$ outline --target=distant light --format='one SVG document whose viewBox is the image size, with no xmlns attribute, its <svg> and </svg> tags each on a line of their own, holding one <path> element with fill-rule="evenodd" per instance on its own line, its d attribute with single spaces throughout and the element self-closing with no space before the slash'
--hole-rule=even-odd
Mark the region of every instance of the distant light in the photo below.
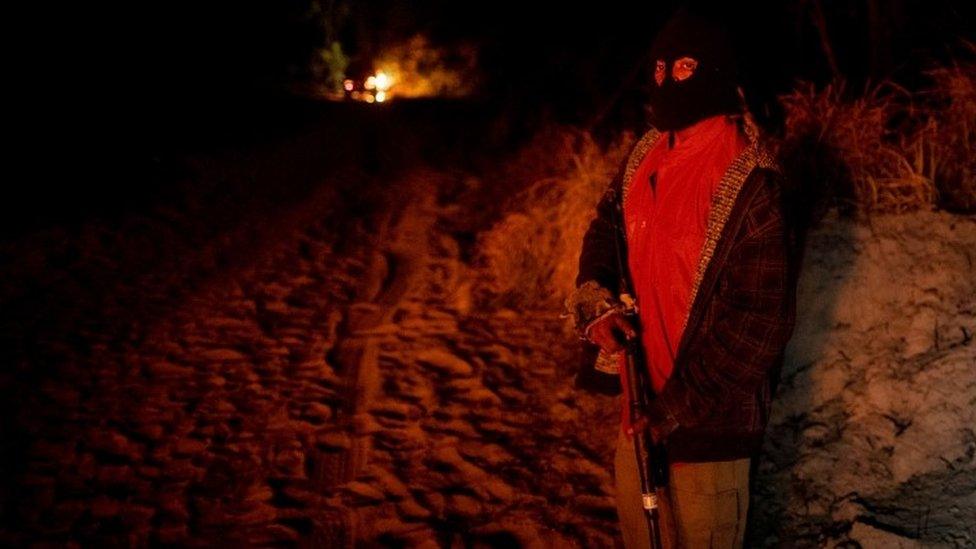
<svg viewBox="0 0 976 549">
<path fill-rule="evenodd" d="M 392 85 L 392 81 L 390 77 L 385 73 L 383 71 L 379 71 L 374 78 L 375 88 L 381 91 L 385 91 L 389 89 Z"/>
<path fill-rule="evenodd" d="M 362 94 L 358 99 L 370 103 L 378 103 L 386 101 L 392 98 L 390 91 L 393 85 L 393 78 L 383 71 L 379 71 L 374 75 L 367 77 L 363 84 L 363 88 L 369 91 Z"/>
<path fill-rule="evenodd" d="M 410 38 L 387 46 L 370 60 L 372 67 L 369 73 L 343 76 L 340 89 L 322 89 L 322 95 L 331 100 L 350 100 L 374 103 L 389 103 L 398 101 L 402 98 L 443 96 L 448 97 L 461 97 L 472 93 L 479 79 L 476 69 L 478 49 L 472 44 L 461 44 L 459 48 L 445 49 L 434 47 L 424 35 L 418 34 Z M 470 67 L 467 69 L 454 69 L 455 66 Z"/>
</svg>

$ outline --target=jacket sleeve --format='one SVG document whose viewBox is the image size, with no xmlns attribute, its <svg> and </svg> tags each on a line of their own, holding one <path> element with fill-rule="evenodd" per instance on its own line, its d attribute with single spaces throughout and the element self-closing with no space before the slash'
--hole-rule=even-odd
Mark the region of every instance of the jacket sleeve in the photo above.
<svg viewBox="0 0 976 549">
<path fill-rule="evenodd" d="M 782 355 L 793 331 L 795 320 L 795 286 L 792 282 L 789 243 L 786 232 L 780 178 L 772 172 L 763 172 L 761 186 L 747 207 L 738 237 L 722 270 L 703 325 L 708 327 L 690 347 L 688 360 L 667 381 L 661 392 L 648 409 L 648 418 L 665 436 L 680 425 L 692 426 L 710 415 L 727 396 L 737 393 L 754 393 Z"/>
<path fill-rule="evenodd" d="M 619 202 L 619 196 L 625 164 L 623 162 L 597 205 L 595 214 L 584 236 L 579 261 L 578 272 L 575 282 L 576 288 L 567 299 L 565 304 L 568 312 L 574 319 L 577 330 L 582 336 L 586 326 L 595 319 L 619 305 L 618 298 L 620 277 L 617 246 L 618 232 L 614 222 L 615 210 Z"/>
</svg>

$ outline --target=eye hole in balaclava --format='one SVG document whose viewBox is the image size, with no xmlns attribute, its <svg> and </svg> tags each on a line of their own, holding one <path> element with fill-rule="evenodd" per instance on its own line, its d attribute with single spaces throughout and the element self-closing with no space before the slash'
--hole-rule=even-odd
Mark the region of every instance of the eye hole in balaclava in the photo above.
<svg viewBox="0 0 976 549">
<path fill-rule="evenodd" d="M 685 56 L 678 59 L 672 64 L 672 78 L 678 82 L 686 80 L 693 75 L 699 63 L 694 58 Z"/>
<path fill-rule="evenodd" d="M 692 76 L 698 65 L 698 61 L 691 57 L 686 56 L 674 61 L 670 74 L 674 80 L 679 82 L 686 80 Z M 667 61 L 660 59 L 655 62 L 655 72 L 654 77 L 656 85 L 661 86 L 667 76 Z"/>
<path fill-rule="evenodd" d="M 739 100 L 736 83 L 734 58 L 730 39 L 719 24 L 683 10 L 673 17 L 657 36 L 650 52 L 650 59 L 654 60 L 654 83 L 648 93 L 651 122 L 657 129 L 664 131 L 681 129 L 707 117 L 724 113 L 739 112 Z"/>
</svg>

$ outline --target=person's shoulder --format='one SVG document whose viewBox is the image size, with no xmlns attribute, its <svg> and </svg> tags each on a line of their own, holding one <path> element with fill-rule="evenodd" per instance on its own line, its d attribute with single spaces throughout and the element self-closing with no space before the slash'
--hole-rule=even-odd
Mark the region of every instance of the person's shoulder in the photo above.
<svg viewBox="0 0 976 549">
<path fill-rule="evenodd" d="M 784 183 L 784 176 L 782 171 L 774 168 L 759 166 L 758 165 L 751 170 L 747 179 L 749 185 L 757 187 L 756 192 L 760 194 L 771 194 L 780 190 Z"/>
<path fill-rule="evenodd" d="M 779 226 L 784 215 L 783 200 L 785 183 L 783 173 L 775 167 L 757 165 L 748 176 L 747 183 L 752 190 L 748 201 L 743 210 L 744 220 L 741 237 L 745 238 L 764 234 L 770 230 Z"/>
<path fill-rule="evenodd" d="M 759 186 L 758 192 L 767 194 L 779 191 L 784 183 L 784 171 L 775 151 L 764 137 L 754 137 L 748 148 L 751 164 L 747 179 L 748 183 Z"/>
</svg>

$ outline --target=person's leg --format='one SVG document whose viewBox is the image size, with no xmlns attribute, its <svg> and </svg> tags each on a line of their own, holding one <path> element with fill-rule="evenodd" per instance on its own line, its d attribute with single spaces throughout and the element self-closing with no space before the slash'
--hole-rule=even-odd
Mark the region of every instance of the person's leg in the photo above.
<svg viewBox="0 0 976 549">
<path fill-rule="evenodd" d="M 690 549 L 706 548 L 731 549 L 742 547 L 745 533 L 745 522 L 749 498 L 749 457 L 737 460 L 713 462 L 691 463 L 672 469 L 669 490 L 682 547 Z"/>
<path fill-rule="evenodd" d="M 748 515 L 750 491 L 751 458 L 743 458 L 745 459 L 735 460 L 735 472 L 736 486 L 741 496 L 739 499 L 737 531 L 734 547 L 741 548 L 744 544 L 746 529 L 746 520 Z"/>
<path fill-rule="evenodd" d="M 641 549 L 650 547 L 648 527 L 641 500 L 640 481 L 634 447 L 633 438 L 626 435 L 621 429 L 618 434 L 614 464 L 614 474 L 616 486 L 616 502 L 621 532 L 626 549 Z M 677 547 L 673 515 L 668 505 L 666 492 L 662 489 L 659 501 L 660 524 L 663 548 L 670 549 Z"/>
</svg>

